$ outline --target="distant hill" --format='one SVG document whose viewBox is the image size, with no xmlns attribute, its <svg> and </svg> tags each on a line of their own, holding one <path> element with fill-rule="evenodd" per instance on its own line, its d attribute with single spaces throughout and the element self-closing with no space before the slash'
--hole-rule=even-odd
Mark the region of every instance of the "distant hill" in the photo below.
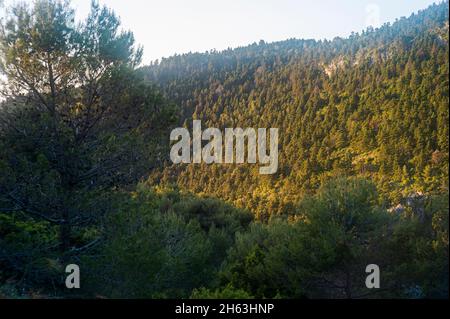
<svg viewBox="0 0 450 319">
<path fill-rule="evenodd" d="M 216 196 L 252 211 L 263 221 L 273 214 L 285 214 L 306 193 L 314 192 L 321 182 L 335 176 L 349 175 L 366 176 L 374 181 L 386 200 L 386 205 L 395 205 L 402 198 L 413 192 L 440 193 L 448 191 L 449 51 L 449 31 L 448 0 L 390 24 L 330 41 L 301 40 L 293 39 L 272 43 L 259 42 L 245 47 L 216 52 L 177 55 L 142 69 L 149 81 L 156 83 L 168 98 L 180 107 L 180 125 L 191 126 L 193 119 L 201 119 L 204 127 L 278 127 L 280 132 L 279 173 L 269 176 L 258 175 L 258 165 L 214 165 L 200 164 L 167 166 L 164 170 L 152 175 L 150 181 L 176 184 L 182 189 Z"/>
</svg>

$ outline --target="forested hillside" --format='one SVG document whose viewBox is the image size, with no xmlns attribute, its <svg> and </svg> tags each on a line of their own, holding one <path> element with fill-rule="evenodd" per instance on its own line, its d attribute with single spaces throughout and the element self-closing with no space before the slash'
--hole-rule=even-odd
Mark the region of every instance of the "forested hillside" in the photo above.
<svg viewBox="0 0 450 319">
<path fill-rule="evenodd" d="M 240 207 L 248 208 L 264 221 L 271 215 L 289 213 L 293 205 L 306 193 L 314 192 L 323 181 L 336 176 L 363 176 L 373 180 L 386 200 L 386 205 L 398 205 L 401 199 L 414 193 L 439 193 L 448 191 L 448 77 L 449 73 L 448 52 L 448 1 L 375 30 L 369 29 L 345 39 L 337 38 L 331 41 L 299 40 L 295 39 L 268 44 L 263 41 L 246 47 L 218 52 L 183 54 L 166 59 L 143 69 L 149 79 L 160 86 L 167 96 L 182 108 L 181 124 L 192 126 L 192 119 L 201 119 L 203 127 L 279 127 L 279 167 L 277 175 L 259 176 L 256 165 L 175 165 L 168 168 L 153 181 L 176 184 L 182 188 L 197 193 L 213 194 Z"/>
<path fill-rule="evenodd" d="M 146 67 L 141 66 L 142 49 L 136 45 L 132 31 L 123 31 L 118 16 L 93 0 L 88 17 L 76 25 L 70 1 L 36 0 L 32 5 L 14 4 L 0 24 L 0 298 L 448 298 L 449 268 L 448 126 L 449 80 L 449 32 L 448 1 L 383 27 L 331 41 L 291 40 L 268 44 L 263 42 L 227 51 L 177 55 Z M 279 128 L 279 167 L 275 175 L 259 175 L 259 164 L 170 164 L 170 136 L 173 128 L 182 125 L 190 128 L 193 119 L 201 119 L 203 127 Z M 380 289 L 367 289 L 367 265 L 379 266 L 381 283 Z M 79 266 L 80 287 L 67 285 L 68 265 Z"/>
</svg>

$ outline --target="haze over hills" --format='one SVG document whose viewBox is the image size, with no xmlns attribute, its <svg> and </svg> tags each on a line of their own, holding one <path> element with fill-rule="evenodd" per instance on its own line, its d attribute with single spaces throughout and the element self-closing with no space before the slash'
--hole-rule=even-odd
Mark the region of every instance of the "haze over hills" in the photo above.
<svg viewBox="0 0 450 319">
<path fill-rule="evenodd" d="M 152 180 L 175 184 L 186 190 L 213 195 L 253 211 L 263 220 L 274 214 L 288 213 L 292 204 L 296 202 L 306 193 L 313 192 L 323 181 L 335 176 L 365 176 L 375 181 L 386 200 L 386 205 L 397 205 L 404 197 L 417 192 L 445 192 L 448 187 L 448 2 L 444 2 L 375 30 L 369 29 L 360 34 L 353 34 L 347 39 L 337 38 L 332 41 L 298 40 L 294 39 L 273 43 L 260 42 L 241 48 L 219 52 L 185 54 L 163 59 L 160 63 L 143 68 L 148 79 L 157 84 L 169 99 L 181 107 L 182 125 L 192 127 L 192 119 L 201 119 L 203 127 L 278 127 L 280 132 L 278 173 L 273 176 L 260 176 L 255 165 L 215 165 L 197 164 L 169 166 Z"/>
</svg>

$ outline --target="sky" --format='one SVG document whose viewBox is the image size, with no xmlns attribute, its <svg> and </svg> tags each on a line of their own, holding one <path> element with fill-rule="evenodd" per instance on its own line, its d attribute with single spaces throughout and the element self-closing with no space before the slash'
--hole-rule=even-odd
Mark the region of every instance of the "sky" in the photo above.
<svg viewBox="0 0 450 319">
<path fill-rule="evenodd" d="M 221 50 L 243 46 L 262 40 L 270 42 L 294 38 L 332 39 L 337 36 L 346 37 L 353 31 L 360 32 L 368 26 L 376 27 L 386 22 L 393 22 L 397 18 L 409 15 L 432 4 L 436 0 L 230 0 L 100 0 L 99 2 L 113 9 L 121 19 L 124 29 L 133 31 L 137 42 L 144 47 L 143 63 L 147 64 L 163 57 L 190 52 L 204 52 L 212 49 Z M 77 19 L 82 19 L 89 12 L 90 0 L 72 0 L 72 6 L 77 10 Z M 15 0 L 4 0 L 6 6 Z"/>
</svg>

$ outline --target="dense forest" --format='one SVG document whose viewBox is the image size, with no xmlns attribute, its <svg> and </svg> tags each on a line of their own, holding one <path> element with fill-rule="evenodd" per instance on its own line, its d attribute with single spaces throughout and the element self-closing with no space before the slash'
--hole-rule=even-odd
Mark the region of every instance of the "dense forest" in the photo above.
<svg viewBox="0 0 450 319">
<path fill-rule="evenodd" d="M 142 49 L 135 44 L 133 33 L 121 29 L 119 18 L 110 10 L 93 2 L 87 19 L 76 24 L 70 3 L 53 0 L 38 0 L 31 6 L 16 4 L 0 25 L 0 70 L 2 74 L 0 122 L 0 297 L 24 298 L 448 298 L 449 224 L 448 172 L 449 154 L 449 2 L 445 1 L 390 24 L 331 40 L 288 40 L 269 44 L 263 41 L 235 49 L 178 55 L 141 66 Z M 190 129 L 194 119 L 201 120 L 204 127 L 279 128 L 279 163 L 276 175 L 260 175 L 256 164 L 170 164 L 170 130 L 180 125 Z M 67 289 L 64 285 L 66 264 L 78 264 L 81 272 L 81 289 Z M 381 289 L 367 289 L 365 269 L 370 263 L 380 266 Z"/>
<path fill-rule="evenodd" d="M 448 188 L 448 13 L 445 3 L 375 30 L 368 29 L 361 34 L 353 34 L 347 39 L 336 38 L 332 41 L 294 40 L 267 44 L 262 41 L 247 47 L 221 52 L 175 56 L 145 68 L 147 77 L 159 84 L 168 97 L 183 108 L 182 125 L 192 125 L 192 119 L 200 119 L 205 127 L 277 127 L 280 131 L 278 175 L 269 177 L 260 175 L 254 167 L 230 165 L 174 166 L 168 168 L 156 180 L 176 184 L 183 188 L 199 193 L 213 194 L 236 205 L 252 210 L 260 220 L 267 220 L 271 215 L 287 214 L 303 194 L 314 192 L 323 181 L 338 176 L 359 176 L 371 179 L 385 198 L 387 205 L 398 204 L 401 199 L 413 193 L 443 193 Z"/>
</svg>

